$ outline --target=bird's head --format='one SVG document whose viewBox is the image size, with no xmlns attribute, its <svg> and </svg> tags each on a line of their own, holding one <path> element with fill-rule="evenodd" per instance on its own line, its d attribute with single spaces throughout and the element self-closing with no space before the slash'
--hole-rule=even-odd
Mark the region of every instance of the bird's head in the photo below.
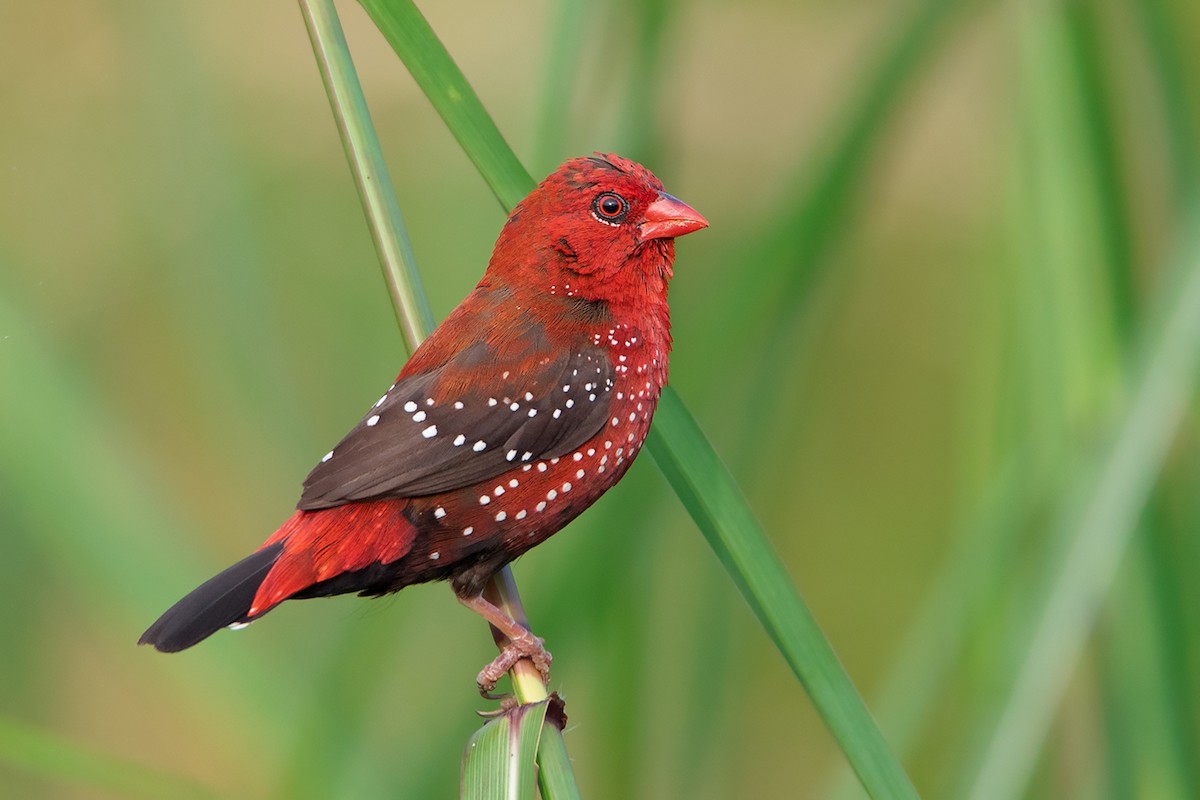
<svg viewBox="0 0 1200 800">
<path fill-rule="evenodd" d="M 497 242 L 489 271 L 506 280 L 533 281 L 538 290 L 588 300 L 614 301 L 619 299 L 644 300 L 648 294 L 664 297 L 674 255 L 674 238 L 708 226 L 706 219 L 688 205 L 663 191 L 662 183 L 645 167 L 617 155 L 598 155 L 568 160 L 534 189 L 513 211 Z"/>
</svg>

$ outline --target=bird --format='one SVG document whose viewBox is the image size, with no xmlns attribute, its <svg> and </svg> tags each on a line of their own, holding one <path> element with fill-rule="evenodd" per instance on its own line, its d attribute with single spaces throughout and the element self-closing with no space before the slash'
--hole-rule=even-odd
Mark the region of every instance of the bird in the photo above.
<svg viewBox="0 0 1200 800">
<path fill-rule="evenodd" d="M 369 597 L 386 595 L 413 584 L 447 579 L 459 602 L 480 615 L 509 639 L 499 656 L 478 674 L 479 690 L 486 694 L 515 662 L 528 657 L 548 681 L 550 657 L 542 640 L 482 595 L 486 584 L 498 570 L 563 528 L 622 478 L 643 446 L 667 376 L 672 342 L 667 292 L 673 272 L 675 238 L 709 226 L 702 214 L 668 193 L 648 168 L 613 153 L 568 159 L 516 205 L 503 226 L 481 281 L 414 352 L 395 380 L 344 438 L 325 454 L 305 479 L 295 512 L 254 552 L 202 584 L 165 611 L 138 640 L 166 653 L 188 649 L 223 628 L 243 628 L 287 600 L 355 593 Z"/>
</svg>

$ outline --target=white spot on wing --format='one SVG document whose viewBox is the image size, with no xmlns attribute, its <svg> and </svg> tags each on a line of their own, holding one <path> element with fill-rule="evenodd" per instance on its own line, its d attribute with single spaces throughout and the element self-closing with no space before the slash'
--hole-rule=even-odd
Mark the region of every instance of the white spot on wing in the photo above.
<svg viewBox="0 0 1200 800">
<path fill-rule="evenodd" d="M 366 424 L 367 426 L 372 427 L 376 425 L 380 420 L 380 415 L 374 415 L 367 419 Z"/>
<path fill-rule="evenodd" d="M 422 430 L 422 436 L 425 438 L 432 438 L 436 436 L 438 432 L 436 425 L 432 425 Z"/>
</svg>

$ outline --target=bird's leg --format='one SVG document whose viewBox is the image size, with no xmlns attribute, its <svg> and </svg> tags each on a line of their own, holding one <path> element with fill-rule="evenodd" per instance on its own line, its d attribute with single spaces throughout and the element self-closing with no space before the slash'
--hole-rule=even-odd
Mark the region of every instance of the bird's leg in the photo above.
<svg viewBox="0 0 1200 800">
<path fill-rule="evenodd" d="M 485 599 L 482 594 L 464 595 L 456 593 L 459 602 L 483 617 L 506 637 L 508 642 L 497 657 L 480 671 L 476 681 L 482 695 L 489 696 L 500 678 L 522 658 L 528 658 L 538 670 L 544 682 L 548 682 L 552 655 L 545 649 L 543 640 L 518 623 L 502 609 Z"/>
</svg>

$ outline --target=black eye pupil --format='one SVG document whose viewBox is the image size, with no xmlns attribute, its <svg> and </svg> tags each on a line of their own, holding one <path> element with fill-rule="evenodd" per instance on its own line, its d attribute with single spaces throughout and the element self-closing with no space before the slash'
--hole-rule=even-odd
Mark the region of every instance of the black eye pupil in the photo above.
<svg viewBox="0 0 1200 800">
<path fill-rule="evenodd" d="M 620 217 L 626 210 L 626 202 L 619 196 L 612 193 L 607 193 L 600 196 L 593 207 L 600 216 L 605 218 L 614 220 Z"/>
</svg>

